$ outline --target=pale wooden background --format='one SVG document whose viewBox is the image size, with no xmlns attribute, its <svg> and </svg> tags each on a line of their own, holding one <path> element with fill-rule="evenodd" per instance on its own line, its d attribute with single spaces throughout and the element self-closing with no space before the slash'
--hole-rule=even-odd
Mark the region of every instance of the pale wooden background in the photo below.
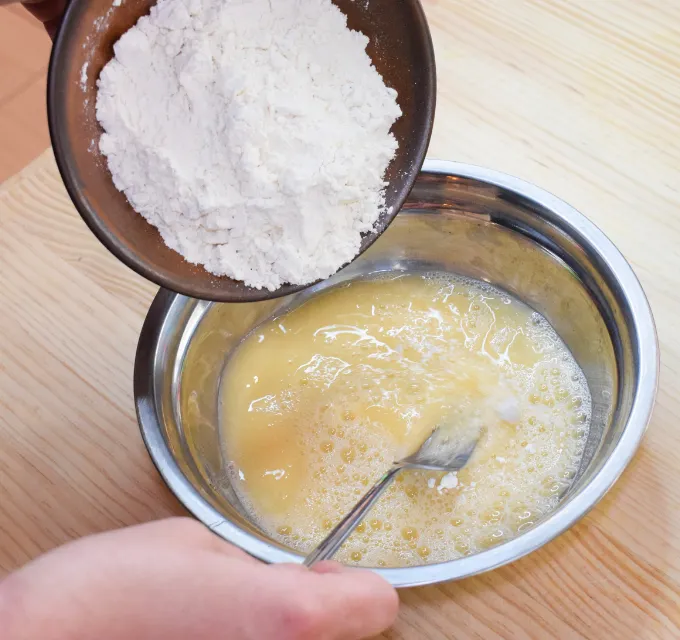
<svg viewBox="0 0 680 640">
<path fill-rule="evenodd" d="M 403 591 L 400 621 L 386 639 L 510 638 L 680 638 L 680 412 L 676 378 L 680 360 L 677 320 L 680 315 L 680 3 L 676 0 L 424 0 L 438 53 L 439 107 L 430 156 L 482 164 L 526 178 L 564 198 L 596 222 L 627 255 L 649 295 L 659 328 L 663 367 L 658 405 L 643 447 L 612 493 L 580 524 L 538 552 L 510 566 L 476 578 L 435 587 Z M 131 378 L 136 339 L 154 288 L 121 266 L 98 245 L 75 214 L 63 190 L 50 155 L 46 155 L 0 190 L 0 572 L 9 571 L 57 544 L 87 533 L 182 512 L 160 481 L 143 448 L 134 417 Z M 0 133 L 0 166 L 7 161 L 7 139 Z M 7 70 L 0 31 L 0 82 Z"/>
</svg>

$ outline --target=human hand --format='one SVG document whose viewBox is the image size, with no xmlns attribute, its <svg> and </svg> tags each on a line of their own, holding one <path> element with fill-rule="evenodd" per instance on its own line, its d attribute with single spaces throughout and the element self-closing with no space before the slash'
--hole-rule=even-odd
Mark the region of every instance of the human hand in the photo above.
<svg viewBox="0 0 680 640">
<path fill-rule="evenodd" d="M 265 565 L 225 542 L 194 520 L 175 518 L 92 536 L 66 545 L 40 557 L 0 583 L 0 625 L 4 640 L 207 640 L 355 640 L 377 634 L 394 622 L 399 602 L 395 590 L 376 574 L 323 562 L 311 570 L 299 565 Z"/>
<path fill-rule="evenodd" d="M 54 38 L 67 4 L 67 0 L 22 0 L 23 6 L 39 20 L 43 23 L 50 37 Z M 0 0 L 0 5 L 11 3 L 16 0 Z"/>
</svg>

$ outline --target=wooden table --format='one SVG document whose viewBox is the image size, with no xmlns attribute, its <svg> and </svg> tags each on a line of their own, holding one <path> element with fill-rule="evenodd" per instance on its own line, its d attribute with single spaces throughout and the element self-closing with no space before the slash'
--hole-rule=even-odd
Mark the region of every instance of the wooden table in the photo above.
<svg viewBox="0 0 680 640">
<path fill-rule="evenodd" d="M 588 517 L 557 540 L 515 564 L 476 578 L 434 587 L 403 591 L 401 618 L 386 638 L 680 638 L 680 406 L 674 378 L 680 367 L 680 342 L 677 329 L 680 307 L 680 7 L 678 0 L 425 0 L 438 56 L 439 106 L 430 156 L 486 165 L 526 178 L 562 197 L 596 222 L 628 257 L 648 293 L 657 320 L 663 357 L 658 405 L 644 445 L 616 487 Z M 132 399 L 132 368 L 137 336 L 155 288 L 116 262 L 95 240 L 77 216 L 62 187 L 50 151 L 0 188 L 0 572 L 10 571 L 40 553 L 73 538 L 93 532 L 183 512 L 150 463 L 137 430 Z"/>
</svg>

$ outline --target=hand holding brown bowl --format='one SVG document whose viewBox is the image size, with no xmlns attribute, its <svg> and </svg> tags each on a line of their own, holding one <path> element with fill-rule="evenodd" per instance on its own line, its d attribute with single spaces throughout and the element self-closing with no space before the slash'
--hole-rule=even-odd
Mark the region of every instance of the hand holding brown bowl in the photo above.
<svg viewBox="0 0 680 640">
<path fill-rule="evenodd" d="M 22 3 L 25 8 L 44 25 L 51 39 L 53 39 L 59 26 L 67 4 L 69 0 L 24 0 Z M 6 4 L 10 4 L 16 0 L 0 0 L 0 5 Z"/>
<path fill-rule="evenodd" d="M 381 632 L 394 621 L 398 606 L 397 593 L 382 578 L 369 572 L 346 569 L 335 563 L 323 563 L 311 570 L 294 564 L 267 566 L 220 539 L 197 522 L 179 517 L 86 537 L 37 558 L 9 576 L 0 576 L 0 627 L 2 639 L 47 638 L 62 640 L 97 637 L 103 640 L 121 640 L 129 638 L 211 638 L 220 633 L 235 640 L 251 640 L 267 637 L 324 640 L 354 640 Z M 56 36 L 69 0 L 24 1 L 23 6 L 43 24 L 51 38 Z M 212 571 L 218 582 L 210 580 L 207 571 Z"/>
</svg>

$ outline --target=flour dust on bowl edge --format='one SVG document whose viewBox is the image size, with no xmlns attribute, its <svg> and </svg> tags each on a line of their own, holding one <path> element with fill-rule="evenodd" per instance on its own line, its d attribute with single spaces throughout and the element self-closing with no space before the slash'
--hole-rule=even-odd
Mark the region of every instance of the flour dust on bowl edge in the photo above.
<svg viewBox="0 0 680 640">
<path fill-rule="evenodd" d="M 554 512 L 513 539 L 483 552 L 438 564 L 375 570 L 396 587 L 414 586 L 467 577 L 506 564 L 544 545 L 579 520 L 603 497 L 629 463 L 643 436 L 654 405 L 658 374 L 658 347 L 652 314 L 641 287 L 628 263 L 602 232 L 570 206 L 535 186 L 498 172 L 452 162 L 427 160 L 405 207 L 385 234 L 360 258 L 330 279 L 286 298 L 242 304 L 213 304 L 161 290 L 151 306 L 141 334 L 135 366 L 135 395 L 140 429 L 152 459 L 171 490 L 195 516 L 223 538 L 266 562 L 302 562 L 302 556 L 262 533 L 241 506 L 223 462 L 217 416 L 219 381 L 224 359 L 244 335 L 263 320 L 325 288 L 369 273 L 421 269 L 450 272 L 490 283 L 508 291 L 543 315 L 562 338 L 585 374 L 592 397 L 592 421 L 580 470 Z"/>
</svg>

